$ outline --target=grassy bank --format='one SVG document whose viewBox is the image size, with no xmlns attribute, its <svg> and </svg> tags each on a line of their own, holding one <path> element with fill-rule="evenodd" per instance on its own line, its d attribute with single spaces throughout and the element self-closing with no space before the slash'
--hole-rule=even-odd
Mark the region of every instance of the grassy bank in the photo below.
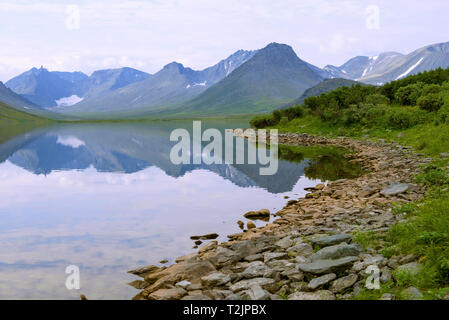
<svg viewBox="0 0 449 320">
<path fill-rule="evenodd" d="M 0 144 L 8 140 L 17 135 L 21 134 L 39 126 L 51 124 L 53 121 L 45 118 L 30 114 L 20 111 L 0 102 Z"/>
<path fill-rule="evenodd" d="M 400 293 L 410 285 L 422 290 L 425 299 L 439 299 L 449 294 L 449 120 L 449 69 L 443 70 L 439 69 L 392 82 L 381 87 L 364 87 L 340 88 L 328 94 L 306 99 L 303 105 L 256 117 L 251 120 L 252 126 L 258 128 L 277 128 L 281 132 L 305 133 L 330 137 L 345 136 L 360 139 L 372 140 L 383 139 L 412 147 L 420 156 L 433 158 L 431 162 L 422 168 L 421 173 L 415 177 L 416 182 L 426 186 L 426 194 L 422 199 L 414 203 L 395 207 L 393 213 L 406 216 L 407 220 L 393 226 L 388 232 L 375 234 L 360 231 L 354 239 L 366 248 L 370 248 L 388 258 L 395 256 L 412 254 L 419 258 L 422 268 L 417 275 L 400 272 L 393 273 L 393 279 L 382 285 L 381 290 L 364 290 L 358 295 L 358 299 L 377 299 L 384 293 L 393 293 L 399 298 L 408 298 Z"/>
</svg>

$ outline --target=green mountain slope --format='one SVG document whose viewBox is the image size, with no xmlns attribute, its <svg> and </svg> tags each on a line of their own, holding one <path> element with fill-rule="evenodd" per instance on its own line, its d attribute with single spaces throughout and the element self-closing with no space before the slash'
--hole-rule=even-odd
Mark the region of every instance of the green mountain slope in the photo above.
<svg viewBox="0 0 449 320">
<path fill-rule="evenodd" d="M 230 75 L 207 90 L 199 96 L 186 104 L 186 106 L 179 110 L 179 114 L 221 115 L 226 114 L 245 114 L 272 110 L 281 103 L 290 101 L 309 88 L 322 81 L 322 77 L 297 56 L 290 46 L 283 44 L 272 43 L 259 51 L 249 60 L 233 71 Z"/>
<path fill-rule="evenodd" d="M 34 127 L 51 123 L 51 120 L 31 114 L 18 110 L 1 102 L 0 103 L 0 143 L 1 143 L 9 139 Z"/>
</svg>

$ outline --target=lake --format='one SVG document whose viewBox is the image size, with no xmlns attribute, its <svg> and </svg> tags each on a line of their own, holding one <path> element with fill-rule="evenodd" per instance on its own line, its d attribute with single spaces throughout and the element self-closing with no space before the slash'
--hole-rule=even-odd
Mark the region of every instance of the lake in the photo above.
<svg viewBox="0 0 449 320">
<path fill-rule="evenodd" d="M 266 208 L 273 212 L 283 207 L 287 201 L 284 196 L 295 198 L 305 195 L 304 188 L 313 186 L 322 181 L 337 179 L 353 174 L 355 170 L 342 156 L 342 152 L 330 149 L 280 147 L 280 158 L 277 174 L 270 176 L 260 176 L 259 165 L 241 164 L 173 164 L 169 157 L 171 148 L 175 143 L 168 139 L 174 128 L 192 128 L 192 121 L 156 121 L 128 123 L 67 124 L 34 129 L 0 144 L 0 299 L 78 299 L 81 292 L 91 299 L 130 299 L 139 291 L 126 284 L 137 278 L 126 271 L 145 265 L 160 265 L 159 261 L 166 259 L 172 263 L 176 257 L 195 251 L 190 236 L 218 232 L 220 241 L 226 240 L 228 234 L 240 232 L 237 222 L 248 211 Z M 80 267 L 81 290 L 68 290 L 64 284 L 68 275 L 64 272 L 69 264 Z M 248 127 L 246 120 L 217 120 L 204 122 L 202 126 L 219 129 Z M 267 222 L 257 221 L 258 227 Z"/>
</svg>

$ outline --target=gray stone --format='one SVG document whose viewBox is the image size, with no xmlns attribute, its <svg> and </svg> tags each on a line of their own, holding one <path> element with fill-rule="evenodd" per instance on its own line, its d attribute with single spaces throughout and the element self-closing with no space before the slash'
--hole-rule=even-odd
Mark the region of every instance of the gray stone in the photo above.
<svg viewBox="0 0 449 320">
<path fill-rule="evenodd" d="M 310 281 L 307 287 L 312 290 L 314 290 L 323 286 L 327 284 L 333 280 L 336 279 L 336 274 L 332 273 L 331 273 L 313 279 Z"/>
<path fill-rule="evenodd" d="M 294 240 L 291 239 L 291 236 L 287 236 L 276 242 L 275 245 L 284 249 L 285 249 L 292 246 L 294 244 Z"/>
<path fill-rule="evenodd" d="M 416 288 L 414 287 L 410 287 L 406 289 L 405 289 L 402 291 L 401 292 L 402 297 L 408 300 L 419 300 L 423 298 L 423 294 Z"/>
<path fill-rule="evenodd" d="M 255 262 L 251 262 L 248 266 L 241 274 L 242 277 L 248 279 L 259 277 L 262 277 L 266 272 L 270 270 L 270 268 L 266 266 L 263 262 L 259 261 L 253 261 Z"/>
<path fill-rule="evenodd" d="M 184 280 L 182 281 L 181 281 L 175 284 L 176 287 L 179 287 L 185 289 L 192 284 L 190 281 Z"/>
<path fill-rule="evenodd" d="M 422 265 L 417 262 L 412 262 L 400 266 L 395 270 L 406 272 L 414 276 L 417 275 L 422 268 Z"/>
<path fill-rule="evenodd" d="M 355 274 L 351 274 L 349 275 L 338 279 L 333 282 L 330 288 L 330 291 L 334 293 L 338 293 L 343 291 L 348 288 L 353 286 L 357 281 L 359 277 Z"/>
<path fill-rule="evenodd" d="M 229 289 L 235 293 L 241 291 L 250 289 L 252 285 L 258 285 L 265 289 L 269 286 L 275 283 L 275 280 L 268 278 L 253 278 L 255 279 L 243 280 L 242 280 L 230 286 Z"/>
<path fill-rule="evenodd" d="M 288 260 L 272 260 L 267 263 L 268 267 L 276 271 L 281 271 L 281 272 L 287 269 L 290 269 L 295 267 L 295 264 L 292 262 Z"/>
<path fill-rule="evenodd" d="M 394 300 L 394 295 L 390 293 L 385 293 L 378 299 L 381 300 Z"/>
<path fill-rule="evenodd" d="M 186 295 L 187 291 L 181 288 L 172 288 L 170 289 L 160 289 L 152 293 L 148 296 L 149 300 L 177 300 L 181 299 L 184 295 Z"/>
<path fill-rule="evenodd" d="M 250 293 L 251 300 L 268 300 L 269 298 L 270 297 L 268 292 L 264 290 L 263 290 L 261 286 L 257 284 L 250 286 L 249 295 Z"/>
<path fill-rule="evenodd" d="M 392 275 L 391 271 L 387 268 L 383 268 L 381 271 L 380 283 L 384 284 L 388 282 L 392 279 Z"/>
<path fill-rule="evenodd" d="M 409 185 L 405 183 L 392 183 L 391 185 L 381 191 L 380 193 L 385 196 L 392 196 L 406 192 L 409 188 Z"/>
<path fill-rule="evenodd" d="M 198 294 L 194 295 L 187 295 L 180 299 L 183 300 L 190 300 L 194 301 L 207 300 L 212 300 L 211 298 L 203 294 Z"/>
<path fill-rule="evenodd" d="M 334 300 L 336 299 L 335 295 L 331 292 L 327 290 L 317 290 L 319 291 L 311 292 L 295 292 L 288 296 L 288 300 Z"/>
<path fill-rule="evenodd" d="M 264 258 L 263 254 L 252 254 L 254 255 L 250 255 L 244 258 L 245 261 L 251 262 L 259 260 L 263 260 Z"/>
<path fill-rule="evenodd" d="M 350 244 L 342 243 L 340 244 L 326 247 L 313 254 L 311 257 L 312 262 L 319 260 L 333 259 L 337 259 L 348 256 L 357 256 L 362 250 L 361 246 L 357 244 Z"/>
<path fill-rule="evenodd" d="M 351 236 L 347 234 L 337 234 L 335 235 L 329 236 L 313 239 L 311 241 L 313 245 L 317 245 L 321 247 L 324 247 L 333 245 L 338 244 L 342 242 L 348 242 L 352 240 Z"/>
<path fill-rule="evenodd" d="M 323 274 L 340 271 L 344 270 L 352 266 L 353 263 L 359 259 L 356 257 L 345 257 L 340 259 L 332 260 L 319 260 L 311 263 L 305 264 L 297 264 L 297 268 L 301 271 L 308 273 L 315 274 Z"/>
<path fill-rule="evenodd" d="M 288 254 L 284 252 L 269 252 L 264 254 L 264 262 L 266 263 L 272 260 L 280 260 L 288 257 Z"/>
<path fill-rule="evenodd" d="M 217 272 L 210 274 L 201 278 L 202 285 L 214 287 L 212 286 L 218 286 L 226 284 L 226 283 L 231 281 L 231 279 L 229 275 L 220 272 Z"/>
<path fill-rule="evenodd" d="M 443 157 L 449 157 L 449 153 L 441 153 L 440 156 Z"/>
<path fill-rule="evenodd" d="M 286 277 L 291 280 L 296 282 L 301 281 L 304 279 L 304 274 L 296 269 L 287 269 L 280 274 L 285 277 Z"/>
<path fill-rule="evenodd" d="M 365 267 L 367 267 L 371 265 L 377 265 L 378 267 L 382 267 L 386 265 L 388 261 L 386 258 L 381 255 L 376 255 L 372 256 L 369 256 L 365 258 L 363 262 Z"/>
<path fill-rule="evenodd" d="M 312 255 L 314 251 L 311 245 L 307 243 L 297 243 L 296 245 L 292 246 L 287 249 L 287 252 L 291 253 L 296 256 L 299 256 L 308 257 Z"/>
</svg>

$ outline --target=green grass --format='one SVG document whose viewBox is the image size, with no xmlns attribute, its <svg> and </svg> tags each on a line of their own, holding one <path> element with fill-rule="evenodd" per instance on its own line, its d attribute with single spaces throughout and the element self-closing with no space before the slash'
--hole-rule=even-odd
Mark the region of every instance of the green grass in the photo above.
<svg viewBox="0 0 449 320">
<path fill-rule="evenodd" d="M 21 134 L 34 128 L 39 126 L 46 125 L 52 123 L 52 121 L 48 119 L 34 115 L 23 112 L 9 106 L 0 102 L 0 144 L 8 140 L 17 135 Z"/>
</svg>

